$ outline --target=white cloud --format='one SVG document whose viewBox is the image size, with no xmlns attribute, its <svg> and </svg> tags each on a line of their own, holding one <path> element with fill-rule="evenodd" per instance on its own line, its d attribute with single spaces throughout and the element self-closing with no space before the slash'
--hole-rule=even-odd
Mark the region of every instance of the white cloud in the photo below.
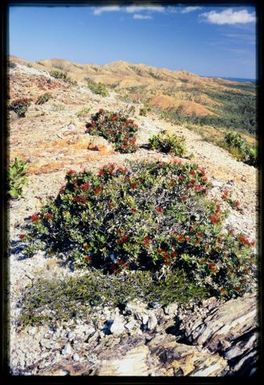
<svg viewBox="0 0 264 385">
<path fill-rule="evenodd" d="M 93 14 L 98 16 L 102 14 L 102 13 L 109 12 L 117 12 L 121 10 L 121 7 L 119 6 L 106 6 L 102 7 L 97 7 L 93 10 Z"/>
<path fill-rule="evenodd" d="M 134 14 L 133 17 L 133 19 L 142 20 L 152 19 L 152 17 L 148 15 Z"/>
<path fill-rule="evenodd" d="M 152 12 L 164 12 L 165 8 L 162 6 L 138 6 L 134 5 L 136 6 L 128 6 L 124 7 L 120 6 L 112 6 L 94 7 L 93 10 L 93 14 L 97 16 L 99 16 L 104 13 L 107 12 L 125 12 L 130 14 L 134 14 L 132 18 L 137 19 L 150 19 L 153 17 L 139 14 L 139 12 L 145 12 L 143 11 Z M 138 16 L 134 17 L 136 14 Z"/>
<path fill-rule="evenodd" d="M 256 21 L 256 17 L 254 13 L 250 13 L 246 10 L 245 9 L 243 10 L 235 11 L 232 9 L 227 9 L 220 12 L 212 11 L 204 13 L 200 15 L 201 17 L 205 18 L 205 21 L 209 22 L 209 23 L 221 25 L 228 24 L 245 24 Z"/>
<path fill-rule="evenodd" d="M 126 6 L 125 9 L 127 13 L 135 13 L 143 11 L 160 12 L 164 12 L 165 8 L 161 6 Z"/>
<path fill-rule="evenodd" d="M 185 14 L 187 13 L 194 12 L 194 11 L 202 9 L 202 7 L 198 6 L 190 6 L 183 8 L 181 11 L 181 13 Z"/>
</svg>

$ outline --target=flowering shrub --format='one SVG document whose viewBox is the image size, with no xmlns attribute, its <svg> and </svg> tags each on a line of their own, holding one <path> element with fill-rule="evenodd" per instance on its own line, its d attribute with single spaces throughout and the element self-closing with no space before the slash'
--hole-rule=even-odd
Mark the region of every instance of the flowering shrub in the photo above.
<svg viewBox="0 0 264 385">
<path fill-rule="evenodd" d="M 99 268 L 106 272 L 117 273 L 127 269 L 166 273 L 182 269 L 190 281 L 207 289 L 210 294 L 228 296 L 237 295 L 251 289 L 253 278 L 254 258 L 251 241 L 241 234 L 236 235 L 230 230 L 227 234 L 222 229 L 222 222 L 226 215 L 218 202 L 209 201 L 206 195 L 210 185 L 203 169 L 194 164 L 174 162 L 168 163 L 131 163 L 128 169 L 114 164 L 109 164 L 100 169 L 96 175 L 88 171 L 77 173 L 71 169 L 66 176 L 66 185 L 62 187 L 56 199 L 47 203 L 40 212 L 33 215 L 29 233 L 25 240 L 30 244 L 34 241 L 34 247 L 48 248 L 52 252 L 63 252 L 78 265 Z"/>
<path fill-rule="evenodd" d="M 26 97 L 24 98 L 17 99 L 10 103 L 9 108 L 9 110 L 14 111 L 17 115 L 19 117 L 25 117 L 25 115 L 31 102 L 31 99 Z"/>
<path fill-rule="evenodd" d="M 137 148 L 136 141 L 136 134 L 138 130 L 138 126 L 134 122 L 134 121 L 121 113 L 116 113 L 107 111 L 100 109 L 97 113 L 92 116 L 91 122 L 86 124 L 86 132 L 92 135 L 100 135 L 111 142 L 115 143 L 115 149 L 120 152 L 124 153 L 128 153 L 135 152 Z"/>
<path fill-rule="evenodd" d="M 237 210 L 238 211 L 242 212 L 243 210 L 241 209 L 240 202 L 237 200 L 233 199 L 232 194 L 230 189 L 226 188 L 225 188 L 222 193 L 221 198 L 229 204 L 232 208 Z"/>
<path fill-rule="evenodd" d="M 182 156 L 186 153 L 185 138 L 182 136 L 180 137 L 174 134 L 170 135 L 164 131 L 161 132 L 161 133 L 150 138 L 149 141 L 150 148 L 153 149 L 166 153 L 170 153 L 177 156 Z"/>
</svg>

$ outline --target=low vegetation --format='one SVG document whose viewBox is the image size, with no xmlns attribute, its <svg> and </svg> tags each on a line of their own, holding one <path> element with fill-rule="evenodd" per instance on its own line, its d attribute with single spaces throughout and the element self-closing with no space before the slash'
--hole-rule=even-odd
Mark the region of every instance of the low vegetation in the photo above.
<svg viewBox="0 0 264 385">
<path fill-rule="evenodd" d="M 11 111 L 14 111 L 17 115 L 20 118 L 25 117 L 27 111 L 29 106 L 31 103 L 31 99 L 29 98 L 23 97 L 25 98 L 21 98 L 17 99 L 10 103 L 9 107 L 7 108 Z"/>
<path fill-rule="evenodd" d="M 36 101 L 35 104 L 37 105 L 41 105 L 45 103 L 50 99 L 52 98 L 52 95 L 49 93 L 44 93 L 44 94 L 39 96 Z"/>
<path fill-rule="evenodd" d="M 56 199 L 49 201 L 40 211 L 32 216 L 27 235 L 22 233 L 22 238 L 28 245 L 27 253 L 33 253 L 38 249 L 44 249 L 51 253 L 62 253 L 77 266 L 90 269 L 98 269 L 107 274 L 118 274 L 124 271 L 148 271 L 153 274 L 160 273 L 166 275 L 182 270 L 186 276 L 186 281 L 205 290 L 208 295 L 222 296 L 228 298 L 242 294 L 251 289 L 254 282 L 254 270 L 255 258 L 252 247 L 254 243 L 242 234 L 235 234 L 233 230 L 223 231 L 223 221 L 227 214 L 223 211 L 219 202 L 209 200 L 206 195 L 210 186 L 204 171 L 195 164 L 174 161 L 170 163 L 132 163 L 126 168 L 111 164 L 105 166 L 96 174 L 86 171 L 80 173 L 70 170 L 66 176 L 66 185 L 62 187 Z"/>
<path fill-rule="evenodd" d="M 157 135 L 155 135 L 149 139 L 149 145 L 151 149 L 154 149 L 164 153 L 167 153 L 182 157 L 186 154 L 186 150 L 185 139 L 183 136 L 178 136 L 174 134 L 169 134 L 165 131 L 163 131 Z"/>
<path fill-rule="evenodd" d="M 253 166 L 257 166 L 257 157 L 256 148 L 253 147 L 249 145 L 246 141 L 242 139 L 242 137 L 239 133 L 235 132 L 228 132 L 225 136 L 223 141 L 219 143 L 221 146 L 226 149 L 238 160 Z"/>
<path fill-rule="evenodd" d="M 147 115 L 151 110 L 151 108 L 150 107 L 146 105 L 147 106 L 145 106 L 141 108 L 140 107 L 139 114 L 141 116 L 147 116 Z"/>
<path fill-rule="evenodd" d="M 69 83 L 76 86 L 77 82 L 72 80 L 65 72 L 56 70 L 52 70 L 50 73 L 50 75 L 56 79 L 61 80 L 67 83 Z"/>
<path fill-rule="evenodd" d="M 101 82 L 97 83 L 91 80 L 89 80 L 87 84 L 88 88 L 95 94 L 100 95 L 104 97 L 105 97 L 109 96 L 109 92 L 106 86 L 102 83 Z"/>
<path fill-rule="evenodd" d="M 26 172 L 27 168 L 27 163 L 19 158 L 15 158 L 15 159 L 10 165 L 8 171 L 8 185 L 9 187 L 8 192 L 10 197 L 14 199 L 17 199 L 21 197 L 23 192 L 23 189 L 27 182 Z"/>
<path fill-rule="evenodd" d="M 76 116 L 79 117 L 87 116 L 89 113 L 91 109 L 90 107 L 86 107 L 82 108 L 79 112 L 77 112 Z"/>
<path fill-rule="evenodd" d="M 118 112 L 112 112 L 101 109 L 97 113 L 93 115 L 90 122 L 86 124 L 86 132 L 92 135 L 99 135 L 103 137 L 111 142 L 115 144 L 115 150 L 124 153 L 131 153 L 137 151 L 136 138 L 136 134 L 138 130 L 138 126 L 134 122 L 133 120 L 128 118 L 128 116 L 122 113 Z"/>
<path fill-rule="evenodd" d="M 168 273 L 166 277 L 155 277 L 150 271 L 132 271 L 115 275 L 106 275 L 98 270 L 93 270 L 80 277 L 69 277 L 63 280 L 48 280 L 44 278 L 37 280 L 33 286 L 26 289 L 21 299 L 22 309 L 20 320 L 21 325 L 54 323 L 63 321 L 67 321 L 75 317 L 79 318 L 86 316 L 90 313 L 89 317 L 92 318 L 95 306 L 121 306 L 130 300 L 137 299 L 141 300 L 145 302 L 156 301 L 163 305 L 171 303 L 175 301 L 179 303 L 188 303 L 190 300 L 195 301 L 208 297 L 206 291 L 202 288 L 188 281 L 186 274 L 183 270 L 177 270 L 172 273 Z"/>
</svg>

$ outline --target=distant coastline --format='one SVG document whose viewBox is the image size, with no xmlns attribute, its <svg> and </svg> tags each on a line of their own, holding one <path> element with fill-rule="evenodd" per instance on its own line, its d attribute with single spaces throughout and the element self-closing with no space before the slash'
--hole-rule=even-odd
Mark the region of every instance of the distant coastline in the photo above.
<svg viewBox="0 0 264 385">
<path fill-rule="evenodd" d="M 213 76 L 208 76 L 211 78 L 215 78 L 227 80 L 238 82 L 245 83 L 249 83 L 249 82 L 254 84 L 256 83 L 256 79 L 242 78 L 225 77 Z"/>
</svg>

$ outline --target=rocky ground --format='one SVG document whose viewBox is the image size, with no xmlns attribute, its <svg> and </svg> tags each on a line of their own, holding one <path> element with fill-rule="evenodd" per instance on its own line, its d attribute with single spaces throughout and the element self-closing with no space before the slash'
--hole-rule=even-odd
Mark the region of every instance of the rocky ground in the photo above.
<svg viewBox="0 0 264 385">
<path fill-rule="evenodd" d="M 121 154 L 114 152 L 111 144 L 101 138 L 92 137 L 85 133 L 85 122 L 89 121 L 90 114 L 101 108 L 112 110 L 126 110 L 133 105 L 119 100 L 114 92 L 104 98 L 94 94 L 83 85 L 72 85 L 52 78 L 47 72 L 17 63 L 15 68 L 10 69 L 10 95 L 12 99 L 28 96 L 34 100 L 48 90 L 53 97 L 43 105 L 31 104 L 25 118 L 17 118 L 15 113 L 10 113 L 10 155 L 12 160 L 17 156 L 29 161 L 28 174 L 28 183 L 22 199 L 10 203 L 10 211 L 10 366 L 12 374 L 35 375 L 92 375 L 201 376 L 254 375 L 256 358 L 257 330 L 256 312 L 257 302 L 254 294 L 222 303 L 212 298 L 195 307 L 183 308 L 174 303 L 165 308 L 156 303 L 150 304 L 131 302 L 123 309 L 95 308 L 96 320 L 76 319 L 53 328 L 46 326 L 20 328 L 17 322 L 20 311 L 18 300 L 25 287 L 34 283 L 37 278 L 44 275 L 51 279 L 80 273 L 58 265 L 55 258 L 47 259 L 43 253 L 38 253 L 31 259 L 23 258 L 23 248 L 19 236 L 24 220 L 38 210 L 47 197 L 56 195 L 62 184 L 67 170 L 96 169 L 108 162 L 122 163 L 131 159 L 169 159 L 170 155 L 164 155 L 143 148 L 149 137 L 163 129 L 185 136 L 188 152 L 194 156 L 191 160 L 205 167 L 213 185 L 211 195 L 220 199 L 225 187 L 231 189 L 233 198 L 240 201 L 241 211 L 231 209 L 226 224 L 245 234 L 252 240 L 256 239 L 257 223 L 257 174 L 255 168 L 234 160 L 225 150 L 205 141 L 197 134 L 183 127 L 172 125 L 151 114 L 145 117 L 138 115 L 140 105 L 135 104 L 134 118 L 140 128 L 138 143 L 143 146 L 135 154 Z M 83 112 L 84 107 L 90 112 Z"/>
</svg>

